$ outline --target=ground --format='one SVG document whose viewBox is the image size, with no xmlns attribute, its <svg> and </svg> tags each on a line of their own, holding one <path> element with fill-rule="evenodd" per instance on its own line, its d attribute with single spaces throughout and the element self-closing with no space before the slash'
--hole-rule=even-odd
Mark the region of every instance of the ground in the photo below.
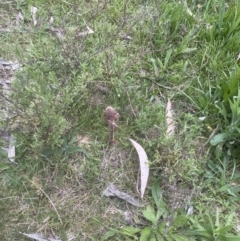
<svg viewBox="0 0 240 241">
<path fill-rule="evenodd" d="M 43 235 L 44 240 L 129 240 L 239 240 L 239 157 L 238 153 L 240 108 L 239 81 L 239 33 L 240 7 L 238 1 L 160 1 L 85 1 L 24 0 L 20 1 L 5 1 L 0 4 L 0 60 L 1 102 L 0 127 L 1 131 L 0 190 L 0 240 L 31 240 L 27 234 Z M 128 138 L 138 141 L 148 155 L 150 172 L 143 200 L 139 197 L 141 180 L 138 155 Z M 115 141 L 109 144 L 109 127 L 104 119 L 104 111 L 108 105 L 114 107 L 120 116 L 116 121 Z M 141 201 L 144 205 L 136 207 L 117 197 L 106 197 L 104 192 L 113 183 L 119 190 Z M 174 132 L 169 136 L 166 107 L 169 100 L 171 104 L 170 111 L 173 117 Z M 10 136 L 14 138 L 15 157 L 10 159 L 6 153 L 10 140 Z"/>
</svg>

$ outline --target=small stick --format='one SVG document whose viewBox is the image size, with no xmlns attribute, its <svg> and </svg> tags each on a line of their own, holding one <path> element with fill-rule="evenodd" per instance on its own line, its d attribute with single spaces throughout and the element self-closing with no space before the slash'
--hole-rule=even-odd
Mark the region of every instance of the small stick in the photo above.
<svg viewBox="0 0 240 241">
<path fill-rule="evenodd" d="M 203 145 L 199 148 L 199 152 L 202 153 L 205 147 L 209 144 L 211 140 L 215 135 L 217 132 L 219 128 L 219 123 L 216 128 L 213 130 L 208 139 L 204 144 L 205 145 Z"/>
<path fill-rule="evenodd" d="M 219 123 L 217 126 L 213 131 L 209 137 L 207 141 L 203 146 L 203 149 L 206 145 L 207 147 L 207 145 L 215 135 L 217 132 L 219 128 Z"/>
</svg>

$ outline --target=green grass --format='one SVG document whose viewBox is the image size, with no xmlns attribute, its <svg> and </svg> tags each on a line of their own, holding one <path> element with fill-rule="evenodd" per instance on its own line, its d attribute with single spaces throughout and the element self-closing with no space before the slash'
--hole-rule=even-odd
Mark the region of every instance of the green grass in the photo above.
<svg viewBox="0 0 240 241">
<path fill-rule="evenodd" d="M 240 138 L 239 123 L 240 104 L 239 89 L 239 36 L 240 6 L 238 1 L 213 0 L 209 1 L 184 1 L 119 1 L 39 1 L 12 1 L 0 3 L 0 57 L 6 60 L 18 61 L 22 67 L 16 72 L 8 98 L 1 94 L 1 129 L 6 129 L 16 136 L 16 165 L 9 162 L 2 153 L 0 165 L 0 240 L 27 240 L 21 233 L 41 233 L 48 237 L 57 236 L 63 240 L 100 240 L 110 229 L 112 237 L 107 240 L 138 240 L 142 232 L 152 231 L 144 240 L 155 240 L 161 232 L 162 240 L 229 240 L 239 233 L 239 153 L 238 146 Z M 103 197 L 103 192 L 110 183 L 114 183 L 121 190 L 138 197 L 136 188 L 139 170 L 138 157 L 127 138 L 132 138 L 140 143 L 146 151 L 150 161 L 150 176 L 144 200 L 151 208 L 135 208 L 116 198 Z M 114 106 L 120 115 L 116 136 L 117 144 L 108 146 L 108 128 L 103 119 L 103 112 L 108 105 Z M 168 98 L 172 101 L 175 124 L 175 134 L 173 138 L 166 137 L 166 124 L 165 109 Z M 160 207 L 151 188 L 159 182 L 163 206 Z M 32 5 L 38 8 L 36 16 L 38 24 L 34 27 L 30 11 Z M 154 223 L 145 212 L 157 212 L 164 210 Z M 95 33 L 84 36 L 78 36 L 90 27 Z M 19 12 L 25 17 L 16 25 L 16 19 Z M 191 217 L 185 214 L 191 205 L 194 211 Z M 209 137 L 218 124 L 218 130 L 209 142 Z M 4 112 L 7 106 L 9 118 L 5 118 Z M 49 20 L 51 16 L 55 19 L 51 27 Z M 121 227 L 138 228 L 130 231 Z M 7 143 L 1 140 L 1 146 L 5 147 Z M 203 122 L 198 117 L 207 117 Z M 240 240 L 238 235 L 234 240 Z M 84 144 L 83 137 L 87 140 Z"/>
</svg>

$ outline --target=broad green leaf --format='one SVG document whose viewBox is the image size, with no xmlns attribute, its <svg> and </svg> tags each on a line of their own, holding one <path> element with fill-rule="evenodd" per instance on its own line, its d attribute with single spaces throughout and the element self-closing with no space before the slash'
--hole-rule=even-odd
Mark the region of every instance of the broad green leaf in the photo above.
<svg viewBox="0 0 240 241">
<path fill-rule="evenodd" d="M 168 211 L 162 208 L 160 209 L 158 209 L 156 215 L 156 220 L 159 220 L 161 216 L 162 217 L 164 218 L 165 216 L 166 218 L 167 212 Z"/>
<path fill-rule="evenodd" d="M 157 222 L 156 215 L 155 216 L 155 211 L 151 205 L 148 205 L 145 211 L 144 209 L 142 212 L 145 218 L 150 221 L 154 224 Z"/>
<path fill-rule="evenodd" d="M 158 66 L 157 67 L 156 60 L 153 58 L 151 58 L 150 61 L 152 62 L 154 70 L 156 77 L 159 73 Z"/>
<path fill-rule="evenodd" d="M 234 187 L 230 187 L 232 188 L 227 189 L 227 192 L 231 195 L 238 198 L 238 194 L 240 190 L 240 188 L 236 186 Z"/>
<path fill-rule="evenodd" d="M 140 241 L 148 241 L 148 239 L 151 235 L 152 230 L 151 227 L 145 227 L 141 232 Z"/>
<path fill-rule="evenodd" d="M 157 181 L 155 181 L 152 187 L 152 195 L 154 199 L 154 201 L 156 205 L 158 210 L 157 209 L 156 219 L 159 220 L 159 218 L 165 214 L 166 213 L 167 213 L 166 205 L 165 204 L 162 197 L 162 192 L 160 188 L 160 184 L 158 179 Z"/>
<path fill-rule="evenodd" d="M 169 60 L 173 51 L 173 49 L 169 49 L 167 52 L 166 56 L 164 60 L 164 68 L 165 70 L 169 62 Z"/>
<path fill-rule="evenodd" d="M 157 61 L 161 69 L 164 69 L 164 66 L 161 60 L 158 58 Z"/>
<path fill-rule="evenodd" d="M 199 230 L 189 230 L 191 231 L 186 231 L 186 235 L 188 235 L 193 236 L 191 235 L 196 236 L 200 236 L 204 237 L 209 238 L 210 241 L 212 237 L 212 235 L 205 231 Z"/>
<path fill-rule="evenodd" d="M 205 226 L 207 225 L 202 225 L 198 222 L 199 221 L 193 218 L 189 217 L 188 216 L 189 219 L 192 223 L 195 228 L 195 229 L 189 231 L 204 231 L 204 232 L 210 229 L 207 227 Z M 209 226 L 208 224 L 207 226 Z"/>
<path fill-rule="evenodd" d="M 188 220 L 188 216 L 186 215 L 180 215 L 178 216 L 174 219 L 173 224 L 175 226 L 179 226 L 180 227 L 184 225 L 187 221 Z"/>
<path fill-rule="evenodd" d="M 215 232 L 219 234 L 223 234 L 221 235 L 225 234 L 233 229 L 233 225 L 227 225 L 229 226 L 225 226 L 217 229 Z"/>
<path fill-rule="evenodd" d="M 232 212 L 228 217 L 226 224 L 226 226 L 233 224 L 232 223 L 233 217 L 234 219 L 235 212 Z"/>
<path fill-rule="evenodd" d="M 5 170 L 9 168 L 9 166 L 3 163 L 0 163 L 0 172 Z"/>
<path fill-rule="evenodd" d="M 185 237 L 179 234 L 173 234 L 175 235 L 171 234 L 171 236 L 174 240 L 175 241 L 189 241 L 189 237 Z"/>
<path fill-rule="evenodd" d="M 223 192 L 226 191 L 231 195 L 235 197 L 238 197 L 238 194 L 239 190 L 235 190 L 237 189 L 233 187 L 228 184 L 224 186 L 219 189 L 219 192 Z"/>
<path fill-rule="evenodd" d="M 0 147 L 0 156 L 5 157 L 7 157 L 7 151 Z"/>
<path fill-rule="evenodd" d="M 128 227 L 124 227 L 121 231 L 123 233 L 127 235 L 135 237 L 134 236 L 134 234 L 138 233 L 142 230 L 141 229 L 129 226 Z"/>
<path fill-rule="evenodd" d="M 164 237 L 164 241 L 175 241 L 174 238 L 173 238 L 169 235 L 168 235 Z"/>
<path fill-rule="evenodd" d="M 159 224 L 158 229 L 158 233 L 162 235 L 164 233 L 166 225 L 165 222 L 163 222 Z"/>
<path fill-rule="evenodd" d="M 151 237 L 149 241 L 156 241 L 158 240 L 154 237 Z"/>
<path fill-rule="evenodd" d="M 235 235 L 231 234 L 225 234 L 223 235 L 219 235 L 218 238 L 219 241 L 240 241 L 240 236 Z"/>
<path fill-rule="evenodd" d="M 112 230 L 107 231 L 101 239 L 101 241 L 105 241 L 109 239 L 108 238 L 112 237 L 119 231 L 115 230 L 111 229 Z"/>
<path fill-rule="evenodd" d="M 87 158 L 88 156 L 88 154 L 85 149 L 84 149 L 80 147 L 74 146 L 68 146 L 65 151 L 66 151 L 67 154 L 72 154 L 80 152 L 83 153 Z"/>
<path fill-rule="evenodd" d="M 158 209 L 159 209 L 161 205 L 160 204 L 162 200 L 162 192 L 160 188 L 160 183 L 158 179 L 157 181 L 155 181 L 152 187 L 152 195 L 154 199 L 156 205 Z"/>
<path fill-rule="evenodd" d="M 223 192 L 229 189 L 230 188 L 229 184 L 222 186 L 219 190 L 219 192 Z"/>
<path fill-rule="evenodd" d="M 44 156 L 49 156 L 55 154 L 62 154 L 62 149 L 60 148 L 53 149 L 51 148 L 43 148 L 45 149 L 41 150 L 41 154 Z"/>
<path fill-rule="evenodd" d="M 222 133 L 215 135 L 211 140 L 211 142 L 210 140 L 211 145 L 215 146 L 222 142 L 226 141 L 224 140 L 230 135 L 227 133 Z"/>
</svg>

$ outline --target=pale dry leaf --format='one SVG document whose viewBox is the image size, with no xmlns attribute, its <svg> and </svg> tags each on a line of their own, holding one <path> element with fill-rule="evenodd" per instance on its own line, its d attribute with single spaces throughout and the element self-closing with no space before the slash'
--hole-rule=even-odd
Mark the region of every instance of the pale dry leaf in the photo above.
<svg viewBox="0 0 240 241">
<path fill-rule="evenodd" d="M 184 0 L 183 4 L 187 12 L 191 17 L 195 18 L 195 16 L 189 8 L 188 8 L 186 0 L 185 2 Z"/>
<path fill-rule="evenodd" d="M 237 62 L 240 58 L 240 52 L 237 57 Z"/>
<path fill-rule="evenodd" d="M 204 121 L 206 118 L 206 116 L 204 116 L 197 118 L 201 121 Z"/>
<path fill-rule="evenodd" d="M 20 23 L 20 21 L 24 21 L 24 17 L 21 12 L 19 12 L 16 18 L 16 25 L 19 25 Z"/>
<path fill-rule="evenodd" d="M 76 35 L 78 37 L 82 36 L 83 37 L 89 34 L 93 34 L 94 32 L 90 27 L 86 26 L 87 27 L 87 31 L 85 31 L 81 32 Z"/>
<path fill-rule="evenodd" d="M 187 211 L 187 215 L 192 215 L 194 211 L 193 206 L 190 206 Z"/>
<path fill-rule="evenodd" d="M 33 22 L 33 25 L 36 26 L 37 25 L 36 14 L 36 12 L 39 10 L 35 7 L 31 6 L 31 9 L 30 10 Z"/>
<path fill-rule="evenodd" d="M 20 231 L 20 233 L 29 238 L 39 241 L 61 241 L 60 239 L 48 238 L 46 238 L 42 235 L 38 233 L 34 233 L 30 234 L 22 233 Z"/>
<path fill-rule="evenodd" d="M 49 22 L 50 25 L 52 25 L 54 21 L 53 15 L 52 17 L 51 15 Z"/>
<path fill-rule="evenodd" d="M 15 163 L 15 142 L 16 142 L 15 138 L 11 133 L 9 140 L 8 156 L 8 157 L 10 161 Z"/>
<path fill-rule="evenodd" d="M 121 39 L 124 40 L 128 40 L 128 41 L 132 40 L 132 37 L 126 34 L 122 35 L 121 34 Z"/>
<path fill-rule="evenodd" d="M 175 126 L 174 124 L 172 110 L 172 105 L 170 100 L 169 98 L 167 103 L 166 110 L 166 119 L 167 127 L 166 136 L 169 137 L 173 135 L 174 133 Z"/>
<path fill-rule="evenodd" d="M 188 7 L 187 9 L 186 9 L 188 14 L 194 18 L 195 18 L 195 16 Z"/>
<path fill-rule="evenodd" d="M 46 241 L 48 240 L 44 238 L 41 234 L 35 233 L 32 234 L 20 233 L 27 237 L 38 241 Z"/>
<path fill-rule="evenodd" d="M 147 185 L 149 174 L 149 165 L 147 155 L 145 151 L 142 146 L 135 141 L 131 139 L 129 139 L 135 148 L 138 154 L 140 163 L 141 181 L 141 186 L 140 190 L 141 194 L 141 198 L 143 198 L 145 190 Z"/>
</svg>

